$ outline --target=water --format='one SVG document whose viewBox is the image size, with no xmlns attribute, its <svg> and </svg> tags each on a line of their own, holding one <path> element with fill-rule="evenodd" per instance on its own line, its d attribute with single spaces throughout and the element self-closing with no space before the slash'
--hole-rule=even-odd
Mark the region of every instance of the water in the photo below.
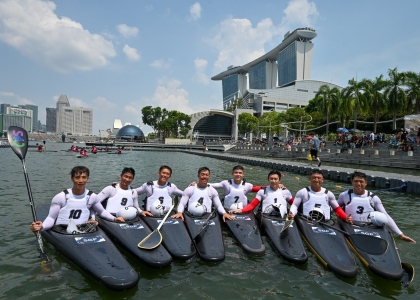
<svg viewBox="0 0 420 300">
<path fill-rule="evenodd" d="M 338 277 L 323 267 L 308 250 L 309 262 L 304 266 L 290 264 L 277 255 L 263 235 L 263 240 L 266 245 L 266 254 L 262 257 L 254 257 L 244 254 L 227 229 L 223 229 L 226 253 L 226 258 L 223 262 L 214 264 L 195 258 L 188 262 L 174 261 L 171 266 L 161 269 L 153 269 L 136 260 L 127 253 L 123 253 L 139 274 L 141 279 L 137 287 L 126 292 L 114 292 L 95 282 L 70 263 L 50 246 L 46 246 L 46 250 L 53 262 L 50 271 L 39 262 L 35 237 L 28 228 L 32 219 L 21 162 L 9 148 L 0 148 L 1 167 L 0 172 L 2 180 L 0 187 L 0 216 L 3 220 L 0 244 L 0 299 L 158 299 L 282 299 L 295 297 L 299 299 L 379 299 L 419 299 L 420 279 L 416 279 L 409 288 L 401 288 L 400 283 L 382 279 L 372 274 L 356 259 L 359 270 L 358 276 L 352 280 Z M 74 154 L 61 151 L 70 144 L 57 144 L 53 147 L 47 142 L 47 150 L 54 150 L 59 152 L 45 153 L 28 152 L 26 162 L 35 204 L 50 203 L 52 197 L 60 191 L 71 186 L 70 169 L 76 165 L 86 165 L 91 171 L 88 188 L 97 192 L 113 181 L 118 181 L 120 172 L 124 166 L 132 166 L 137 171 L 133 186 L 137 187 L 147 181 L 157 179 L 158 167 L 163 164 L 170 165 L 175 170 L 171 179 L 181 190 L 197 178 L 197 169 L 202 166 L 207 166 L 212 170 L 210 182 L 217 182 L 229 178 L 234 163 L 182 153 L 158 152 L 127 152 L 123 155 L 109 155 L 102 153 L 86 159 L 75 158 Z M 393 192 L 380 193 L 383 203 L 404 233 L 420 241 L 420 233 L 416 230 L 420 222 L 417 216 L 420 196 Z M 417 245 L 409 244 L 398 239 L 397 243 L 402 261 L 410 263 L 420 270 L 420 252 Z M 269 169 L 245 165 L 246 179 L 256 185 L 265 185 Z M 309 183 L 308 179 L 299 175 L 286 172 L 282 182 L 294 193 Z M 324 186 L 336 194 L 350 187 L 348 184 L 326 180 Z"/>
</svg>

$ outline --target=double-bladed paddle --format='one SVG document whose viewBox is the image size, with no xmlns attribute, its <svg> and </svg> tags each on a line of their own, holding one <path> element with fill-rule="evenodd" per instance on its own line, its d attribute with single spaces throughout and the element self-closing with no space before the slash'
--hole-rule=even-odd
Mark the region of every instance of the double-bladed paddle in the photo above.
<svg viewBox="0 0 420 300">
<path fill-rule="evenodd" d="M 328 228 L 330 228 L 343 234 L 347 237 L 354 246 L 356 248 L 367 253 L 374 255 L 381 255 L 387 251 L 389 245 L 387 240 L 377 237 L 368 235 L 360 234 L 351 234 L 343 230 L 341 230 L 333 226 L 318 220 L 314 220 L 299 213 L 300 215 L 309 220 L 314 221 L 315 224 L 319 224 Z"/>
<path fill-rule="evenodd" d="M 10 126 L 8 129 L 8 140 L 11 147 L 13 151 L 20 159 L 22 163 L 23 167 L 25 180 L 29 198 L 33 219 L 34 222 L 36 222 L 37 218 L 31 189 L 28 175 L 25 164 L 25 157 L 27 152 L 28 146 L 28 135 L 26 130 L 20 127 L 14 126 Z M 44 250 L 43 244 L 40 232 L 38 231 L 35 233 L 37 238 L 40 250 L 40 256 L 41 260 L 45 261 L 49 261 L 48 257 Z"/>
<path fill-rule="evenodd" d="M 403 287 L 408 287 L 414 279 L 415 273 L 414 267 L 411 264 L 407 263 L 401 263 L 401 265 L 404 271 L 404 274 L 401 280 Z"/>
<path fill-rule="evenodd" d="M 211 219 L 214 214 L 216 210 L 217 209 L 214 209 L 207 218 L 204 223 L 201 229 L 192 239 L 193 243 L 196 244 L 201 241 L 201 234 L 204 230 L 209 224 L 209 220 Z"/>
<path fill-rule="evenodd" d="M 161 222 L 157 228 L 143 239 L 138 245 L 139 248 L 144 249 L 153 249 L 157 247 L 161 244 L 162 240 L 162 236 L 159 230 L 163 225 L 172 210 L 174 206 L 175 205 L 172 205 Z"/>
<path fill-rule="evenodd" d="M 285 231 L 289 227 L 294 223 L 293 219 L 291 220 L 288 219 L 288 215 L 286 213 L 286 219 L 280 232 L 281 233 Z M 279 207 L 278 207 L 274 205 L 272 205 L 273 208 L 276 212 L 277 213 L 283 218 L 283 216 L 281 214 Z"/>
</svg>

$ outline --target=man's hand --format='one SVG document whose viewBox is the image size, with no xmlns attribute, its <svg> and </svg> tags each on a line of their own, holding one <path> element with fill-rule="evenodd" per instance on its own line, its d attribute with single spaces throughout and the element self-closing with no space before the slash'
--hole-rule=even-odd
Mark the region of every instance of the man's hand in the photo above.
<svg viewBox="0 0 420 300">
<path fill-rule="evenodd" d="M 173 218 L 181 218 L 183 222 L 184 220 L 184 218 L 182 212 L 179 212 L 171 216 Z"/>
</svg>

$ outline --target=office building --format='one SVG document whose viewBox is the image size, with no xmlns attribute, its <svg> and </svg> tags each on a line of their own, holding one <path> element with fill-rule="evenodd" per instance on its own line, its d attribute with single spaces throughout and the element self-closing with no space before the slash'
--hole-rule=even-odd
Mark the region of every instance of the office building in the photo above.
<svg viewBox="0 0 420 300">
<path fill-rule="evenodd" d="M 46 132 L 50 132 L 53 133 L 57 132 L 56 129 L 56 108 L 46 108 L 46 124 L 45 126 Z"/>
<path fill-rule="evenodd" d="M 25 116 L 29 118 L 31 123 L 29 127 L 23 127 L 28 131 L 33 131 L 33 111 L 28 109 L 24 109 L 18 106 L 10 106 L 6 108 L 6 115 L 20 115 Z M 20 125 L 16 125 L 14 126 L 18 126 Z"/>
<path fill-rule="evenodd" d="M 38 107 L 37 105 L 25 104 L 27 105 L 23 105 L 22 107 L 29 110 L 32 110 L 33 124 L 33 131 L 38 131 Z"/>
<path fill-rule="evenodd" d="M 61 95 L 57 101 L 56 112 L 56 132 L 60 133 L 76 135 L 91 135 L 93 126 L 93 111 L 91 108 L 87 108 L 71 107 L 68 99 L 66 95 Z"/>
<path fill-rule="evenodd" d="M 24 128 L 27 132 L 31 131 L 32 127 L 32 119 L 30 116 L 22 114 L 0 114 L 0 132 L 7 131 L 10 126 L 18 126 Z"/>
</svg>

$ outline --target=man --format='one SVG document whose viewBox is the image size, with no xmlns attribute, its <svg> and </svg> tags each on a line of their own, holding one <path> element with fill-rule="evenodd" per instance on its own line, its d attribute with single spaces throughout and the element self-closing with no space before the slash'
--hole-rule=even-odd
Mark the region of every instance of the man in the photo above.
<svg viewBox="0 0 420 300">
<path fill-rule="evenodd" d="M 203 152 L 205 152 L 207 148 L 206 143 L 205 139 L 204 141 L 203 139 Z"/>
<path fill-rule="evenodd" d="M 313 139 L 312 137 L 311 143 L 313 144 L 310 150 L 310 153 L 312 157 L 312 159 L 316 158 L 319 163 L 318 162 L 318 167 L 322 166 L 321 165 L 321 161 L 319 157 L 318 156 L 318 151 L 320 147 L 320 141 L 318 137 L 319 136 L 314 133 L 312 133 Z"/>
<path fill-rule="evenodd" d="M 403 234 L 394 221 L 387 213 L 379 197 L 370 192 L 365 189 L 367 185 L 367 178 L 365 173 L 355 171 L 351 177 L 351 181 L 353 188 L 346 191 L 340 194 L 338 199 L 338 203 L 344 210 L 348 216 L 349 222 L 353 224 L 353 221 L 360 222 L 367 222 L 369 218 L 369 214 L 374 211 L 378 211 L 384 214 L 388 217 L 388 222 L 387 224 L 390 229 L 403 240 L 410 242 L 415 242 L 413 239 Z"/>
<path fill-rule="evenodd" d="M 375 137 L 375 133 L 373 132 L 371 132 L 369 136 L 369 139 L 371 146 L 372 149 L 374 146 Z"/>
<path fill-rule="evenodd" d="M 87 153 L 85 149 L 86 148 L 82 148 L 80 151 L 80 155 L 83 156 L 87 156 Z"/>
<path fill-rule="evenodd" d="M 122 150 L 119 145 L 117 149 L 117 154 L 121 154 L 122 152 Z"/>
<path fill-rule="evenodd" d="M 323 175 L 321 171 L 316 169 L 311 172 L 310 178 L 310 186 L 299 190 L 295 196 L 293 203 L 290 209 L 289 218 L 293 218 L 297 213 L 298 211 L 307 217 L 309 217 L 309 212 L 316 208 L 320 208 L 323 212 L 325 219 L 325 221 L 329 221 L 331 217 L 330 214 L 330 207 L 334 210 L 335 214 L 342 220 L 350 222 L 347 218 L 346 214 L 338 204 L 336 199 L 333 193 L 322 187 L 322 184 L 324 181 Z"/>
<path fill-rule="evenodd" d="M 91 151 L 93 154 L 96 154 L 98 150 L 96 146 L 97 145 L 93 145 Z"/>
<path fill-rule="evenodd" d="M 145 201 L 145 209 L 142 213 L 143 216 L 152 216 L 160 212 L 166 213 L 168 209 L 172 206 L 172 196 L 177 196 L 181 197 L 184 193 L 178 189 L 176 185 L 168 181 L 171 177 L 172 173 L 172 169 L 166 165 L 162 165 L 159 169 L 157 181 L 150 181 L 144 184 L 140 187 L 135 190 L 138 195 L 145 193 L 147 197 Z"/>
<path fill-rule="evenodd" d="M 278 213 L 281 205 L 283 205 L 285 214 L 287 211 L 287 203 L 292 204 L 293 200 L 292 193 L 280 184 L 282 175 L 278 170 L 273 170 L 269 172 L 268 177 L 269 186 L 263 189 L 259 190 L 255 198 L 246 206 L 242 209 L 237 209 L 229 211 L 229 213 L 247 213 L 253 211 L 258 204 L 259 206 L 259 212 L 267 214 Z"/>
<path fill-rule="evenodd" d="M 210 179 L 210 172 L 209 168 L 205 167 L 201 167 L 198 171 L 198 182 L 196 185 L 190 186 L 185 189 L 182 197 L 178 206 L 178 212 L 171 217 L 174 218 L 180 218 L 184 221 L 183 213 L 186 207 L 189 212 L 192 207 L 199 204 L 204 208 L 205 207 L 204 213 L 210 213 L 212 209 L 212 205 L 214 205 L 222 216 L 224 221 L 227 219 L 231 220 L 235 219 L 234 216 L 229 215 L 225 210 L 219 198 L 217 191 L 212 187 L 208 185 L 209 177 Z"/>
<path fill-rule="evenodd" d="M 136 190 L 132 189 L 130 185 L 134 179 L 135 175 L 135 170 L 129 167 L 125 167 L 122 171 L 120 175 L 120 182 L 111 185 L 104 188 L 98 195 L 99 200 L 107 211 L 112 214 L 115 215 L 120 211 L 126 207 L 135 207 L 140 215 L 145 213 L 139 208 L 138 199 Z"/>
<path fill-rule="evenodd" d="M 73 183 L 73 187 L 65 190 L 56 195 L 52 200 L 48 216 L 43 222 L 40 221 L 32 222 L 30 227 L 33 232 L 40 231 L 45 231 L 53 227 L 55 224 L 60 225 L 68 225 L 72 218 L 75 224 L 83 224 L 89 221 L 90 211 L 92 209 L 102 217 L 106 219 L 121 222 L 125 220 L 121 217 L 116 218 L 104 209 L 96 195 L 87 189 L 85 187 L 89 177 L 89 169 L 83 166 L 76 166 L 71 171 L 71 179 Z"/>
<path fill-rule="evenodd" d="M 225 209 L 227 210 L 243 208 L 248 204 L 248 200 L 246 194 L 250 192 L 257 192 L 263 187 L 259 186 L 254 186 L 243 179 L 244 175 L 244 169 L 242 165 L 238 165 L 233 167 L 232 173 L 233 179 L 223 181 L 219 183 L 210 184 L 213 188 L 218 189 L 223 188 L 225 196 L 223 203 Z"/>
</svg>

